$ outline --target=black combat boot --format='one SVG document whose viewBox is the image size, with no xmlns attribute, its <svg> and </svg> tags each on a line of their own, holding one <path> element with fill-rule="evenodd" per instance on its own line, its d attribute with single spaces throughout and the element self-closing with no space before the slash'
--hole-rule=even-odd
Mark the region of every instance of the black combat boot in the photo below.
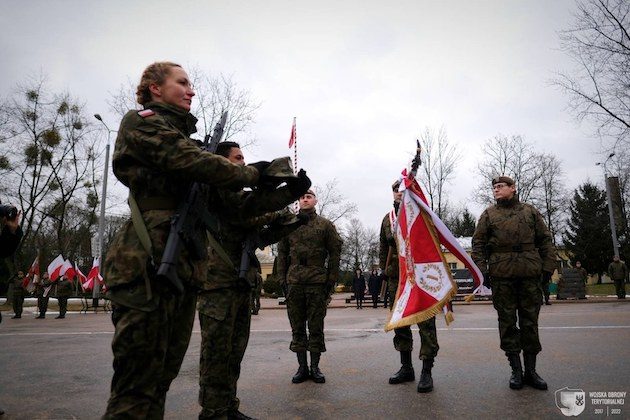
<svg viewBox="0 0 630 420">
<path fill-rule="evenodd" d="M 422 368 L 421 375 L 417 388 L 417 392 L 422 393 L 427 393 L 433 391 L 433 382 L 431 373 L 434 362 L 434 359 L 424 359 Z"/>
<path fill-rule="evenodd" d="M 252 417 L 250 417 L 244 414 L 237 410 L 236 411 L 232 411 L 228 412 L 227 417 L 228 420 L 256 420 Z"/>
<path fill-rule="evenodd" d="M 512 373 L 509 382 L 509 387 L 512 389 L 521 389 L 523 386 L 523 374 L 521 361 L 520 357 L 520 353 L 513 352 L 507 354 L 510 365 L 512 369 Z"/>
<path fill-rule="evenodd" d="M 547 390 L 548 388 L 547 383 L 537 374 L 536 369 L 536 354 L 530 353 L 524 353 L 524 364 L 525 368 L 523 380 L 524 383 L 536 389 L 543 390 Z"/>
<path fill-rule="evenodd" d="M 415 373 L 412 365 L 411 356 L 411 351 L 400 351 L 401 366 L 402 365 L 398 372 L 396 372 L 393 376 L 389 378 L 389 384 L 399 384 L 401 383 L 415 381 Z"/>
<path fill-rule="evenodd" d="M 320 370 L 318 366 L 320 358 L 321 353 L 311 352 L 311 366 L 310 373 L 312 380 L 316 383 L 325 383 L 325 377 Z"/>
<path fill-rule="evenodd" d="M 309 379 L 309 372 L 306 351 L 301 351 L 296 353 L 299 364 L 299 367 L 295 375 L 293 376 L 292 381 L 294 383 L 301 383 Z"/>
</svg>

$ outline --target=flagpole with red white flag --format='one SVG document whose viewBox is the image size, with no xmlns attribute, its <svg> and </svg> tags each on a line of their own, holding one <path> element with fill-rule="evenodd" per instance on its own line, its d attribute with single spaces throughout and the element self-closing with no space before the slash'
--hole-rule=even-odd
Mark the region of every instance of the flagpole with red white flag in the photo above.
<svg viewBox="0 0 630 420">
<path fill-rule="evenodd" d="M 288 146 L 291 150 L 292 147 L 294 152 L 293 165 L 293 171 L 296 175 L 298 171 L 297 140 L 296 117 L 294 117 Z M 294 205 L 296 214 L 299 210 L 299 202 L 296 201 Z"/>
<path fill-rule="evenodd" d="M 442 243 L 457 256 L 471 271 L 478 291 L 482 276 L 480 271 L 461 246 L 439 218 L 430 208 L 422 189 L 415 178 L 416 171 L 420 163 L 420 146 L 418 141 L 416 156 L 409 171 L 403 170 L 399 191 L 403 193 L 397 217 L 392 217 L 392 226 L 398 249 L 399 263 L 399 283 L 392 311 L 385 327 L 386 331 L 421 322 L 431 318 L 443 311 L 448 325 L 453 319 L 452 312 L 449 311 L 448 304 L 456 294 L 457 288 L 441 248 Z"/>
</svg>

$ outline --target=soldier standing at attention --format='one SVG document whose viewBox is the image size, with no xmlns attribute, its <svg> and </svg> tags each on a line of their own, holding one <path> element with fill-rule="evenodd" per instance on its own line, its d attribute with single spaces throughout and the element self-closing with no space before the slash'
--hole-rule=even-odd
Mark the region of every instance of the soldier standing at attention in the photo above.
<svg viewBox="0 0 630 420">
<path fill-rule="evenodd" d="M 402 197 L 402 193 L 397 191 L 401 183 L 397 180 L 392 186 L 394 205 L 393 211 L 387 213 L 383 219 L 380 232 L 379 264 L 385 277 L 390 298 L 389 308 L 392 309 L 396 295 L 399 279 L 399 261 L 396 241 L 392 230 Z M 420 379 L 416 390 L 421 393 L 425 393 L 433 391 L 432 368 L 439 349 L 435 320 L 435 316 L 418 324 L 421 345 L 419 358 L 423 361 L 423 366 Z M 389 380 L 389 384 L 397 384 L 415 381 L 415 372 L 412 364 L 413 336 L 410 326 L 394 329 L 395 336 L 393 340 L 395 349 L 400 352 L 401 368 Z"/>
<path fill-rule="evenodd" d="M 625 283 L 628 278 L 628 269 L 625 262 L 621 261 L 619 256 L 615 255 L 613 258 L 613 262 L 610 263 L 608 267 L 608 273 L 610 277 L 614 282 L 618 299 L 625 299 L 626 292 L 625 289 Z"/>
<path fill-rule="evenodd" d="M 117 136 L 113 158 L 113 174 L 128 188 L 132 219 L 126 222 L 114 237 L 107 254 L 104 267 L 104 277 L 108 288 L 107 296 L 112 302 L 112 321 L 116 329 L 112 341 L 114 374 L 105 419 L 122 418 L 163 418 L 166 395 L 172 381 L 178 373 L 189 343 L 195 314 L 197 291 L 207 274 L 207 256 L 197 255 L 188 244 L 183 245 L 176 266 L 178 276 L 185 288 L 180 294 L 166 281 L 156 277 L 171 226 L 171 218 L 186 197 L 192 183 L 197 182 L 236 189 L 257 184 L 267 162 L 246 166 L 234 165 L 225 158 L 200 149 L 199 143 L 188 137 L 195 132 L 196 119 L 190 112 L 194 92 L 187 74 L 180 65 L 169 62 L 156 62 L 145 68 L 136 93 L 138 102 L 145 108 L 141 111 L 131 110 L 123 117 Z M 206 249 L 205 233 L 196 239 L 195 250 Z"/>
<path fill-rule="evenodd" d="M 326 351 L 324 336 L 324 321 L 328 300 L 338 279 L 342 241 L 333 223 L 327 219 L 316 214 L 315 207 L 317 203 L 316 195 L 311 189 L 299 199 L 300 213 L 308 216 L 307 223 L 280 241 L 278 247 L 277 266 L 279 279 L 284 289 L 288 291 L 286 299 L 288 316 L 292 330 L 292 340 L 289 349 L 296 353 L 299 365 L 298 371 L 292 378 L 292 383 L 301 383 L 310 378 L 317 383 L 325 383 L 325 377 L 319 369 L 320 355 Z M 311 356 L 310 373 L 307 361 L 307 350 Z"/>
<path fill-rule="evenodd" d="M 275 212 L 292 203 L 308 189 L 310 181 L 302 170 L 298 176 L 293 175 L 289 159 L 284 159 L 283 174 L 291 176 L 278 182 L 286 181 L 287 185 L 279 188 L 258 188 L 250 192 L 243 191 L 237 192 L 224 189 L 215 189 L 210 197 L 211 215 L 216 218 L 217 231 L 210 232 L 216 240 L 209 248 L 209 264 L 207 276 L 198 295 L 198 307 L 201 330 L 200 377 L 199 404 L 203 407 L 198 419 L 250 419 L 239 410 L 240 401 L 237 397 L 237 384 L 250 333 L 252 288 L 258 274 L 259 264 L 253 252 L 249 254 L 250 262 L 247 272 L 241 273 L 241 263 L 244 250 L 244 243 L 251 232 L 259 231 L 263 225 L 271 225 L 285 215 L 295 218 L 290 212 Z M 218 144 L 217 153 L 238 165 L 246 165 L 239 144 L 227 141 Z M 276 159 L 267 171 L 273 173 L 281 159 Z"/>
<path fill-rule="evenodd" d="M 24 275 L 23 271 L 18 271 L 17 275 L 13 281 L 13 296 L 12 303 L 14 314 L 13 319 L 20 319 L 23 311 L 23 304 L 25 296 L 27 292 L 23 285 L 24 279 Z"/>
<path fill-rule="evenodd" d="M 492 180 L 493 193 L 497 203 L 486 209 L 481 215 L 472 239 L 472 259 L 484 274 L 484 285 L 491 287 L 493 304 L 498 314 L 500 341 L 501 348 L 506 354 L 512 369 L 509 385 L 511 389 L 520 389 L 526 384 L 540 390 L 547 390 L 547 383 L 536 373 L 536 358 L 541 349 L 538 330 L 538 319 L 542 301 L 541 278 L 543 284 L 548 284 L 556 265 L 556 257 L 551 235 L 541 215 L 533 206 L 519 201 L 514 181 L 508 176 L 499 176 Z M 524 376 L 520 357 L 523 350 Z"/>
<path fill-rule="evenodd" d="M 57 298 L 60 312 L 56 319 L 64 319 L 67 311 L 67 307 L 68 299 L 72 294 L 72 283 L 65 275 L 60 277 L 56 283 L 56 292 L 55 294 Z"/>
<path fill-rule="evenodd" d="M 47 272 L 44 272 L 41 277 L 35 284 L 35 296 L 37 297 L 38 311 L 38 315 L 35 319 L 44 319 L 47 311 L 49 300 L 49 293 L 47 293 L 47 289 L 52 284 L 50 280 Z"/>
</svg>

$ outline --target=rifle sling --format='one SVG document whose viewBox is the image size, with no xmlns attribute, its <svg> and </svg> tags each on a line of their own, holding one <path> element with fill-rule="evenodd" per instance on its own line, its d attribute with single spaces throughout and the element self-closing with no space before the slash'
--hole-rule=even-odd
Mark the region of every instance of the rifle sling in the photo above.
<svg viewBox="0 0 630 420">
<path fill-rule="evenodd" d="M 153 264 L 153 249 L 150 237 L 148 231 L 137 202 L 130 191 L 128 201 L 130 206 L 132 223 L 140 242 L 145 250 L 148 254 Z M 152 296 L 150 281 L 146 272 L 144 269 L 144 275 L 143 275 L 147 292 L 147 301 L 151 300 Z"/>
<path fill-rule="evenodd" d="M 236 268 L 223 248 L 219 243 L 214 237 L 210 231 L 207 231 L 207 237 L 210 247 L 214 249 L 214 250 L 219 256 L 231 269 L 236 270 Z"/>
</svg>

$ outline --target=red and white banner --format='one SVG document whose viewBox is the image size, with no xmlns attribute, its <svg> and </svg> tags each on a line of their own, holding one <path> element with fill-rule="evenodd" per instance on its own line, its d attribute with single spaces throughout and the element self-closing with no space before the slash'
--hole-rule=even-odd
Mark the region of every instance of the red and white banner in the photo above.
<svg viewBox="0 0 630 420">
<path fill-rule="evenodd" d="M 418 202 L 422 201 L 423 195 L 420 188 L 415 179 L 411 180 L 407 179 L 406 170 L 399 191 L 403 193 L 398 215 L 394 225 L 399 259 L 399 283 L 390 319 L 385 327 L 386 331 L 418 323 L 431 318 L 438 314 L 456 293 L 456 286 L 452 278 L 451 272 L 442 253 L 435 228 L 430 218 L 423 210 Z"/>
<path fill-rule="evenodd" d="M 39 279 L 40 274 L 39 263 L 39 255 L 37 255 L 30 268 L 21 285 L 30 293 L 35 289 L 35 283 L 37 283 Z"/>
<path fill-rule="evenodd" d="M 49 275 L 50 280 L 54 282 L 58 279 L 67 268 L 65 260 L 60 253 L 48 266 L 47 271 Z"/>
<path fill-rule="evenodd" d="M 68 260 L 66 260 L 63 271 L 61 274 L 65 276 L 68 280 L 73 280 L 76 275 L 76 272 L 74 267 L 72 263 Z"/>
<path fill-rule="evenodd" d="M 76 275 L 80 285 L 83 287 L 86 282 L 87 278 L 85 274 L 81 271 L 76 263 L 75 264 L 75 269 Z"/>
<path fill-rule="evenodd" d="M 491 291 L 483 286 L 483 275 L 470 256 L 455 237 L 437 215 L 433 211 L 428 204 L 428 202 L 422 190 L 417 182 L 413 182 L 409 187 L 414 193 L 413 197 L 418 198 L 417 203 L 430 218 L 437 232 L 439 241 L 447 249 L 460 261 L 461 261 L 470 272 L 473 278 L 474 286 L 473 292 L 471 296 L 477 294 L 491 294 Z"/>
<path fill-rule="evenodd" d="M 97 256 L 93 261 L 93 265 L 88 274 L 85 281 L 82 284 L 83 290 L 88 291 L 92 290 L 94 286 L 96 280 L 100 286 L 105 284 L 102 277 L 100 274 L 100 260 Z M 102 290 L 105 291 L 105 288 Z"/>
<path fill-rule="evenodd" d="M 292 148 L 296 140 L 296 118 L 294 117 L 292 126 L 291 133 L 288 146 L 290 148 Z"/>
</svg>

